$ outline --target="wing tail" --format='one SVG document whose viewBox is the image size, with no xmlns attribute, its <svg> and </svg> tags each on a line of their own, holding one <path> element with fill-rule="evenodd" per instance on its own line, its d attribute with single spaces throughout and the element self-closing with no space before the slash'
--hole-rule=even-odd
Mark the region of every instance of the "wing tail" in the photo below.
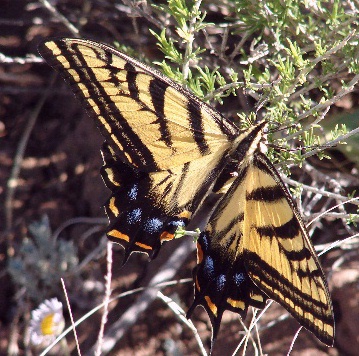
<svg viewBox="0 0 359 356">
<path fill-rule="evenodd" d="M 216 339 L 224 310 L 229 310 L 238 313 L 244 321 L 249 305 L 258 308 L 264 308 L 267 298 L 264 293 L 259 290 L 248 276 L 243 262 L 244 260 L 239 256 L 234 262 L 226 256 L 225 251 L 221 251 L 211 244 L 213 241 L 210 231 L 206 230 L 200 234 L 197 244 L 197 256 L 198 264 L 193 272 L 194 277 L 195 295 L 195 299 L 187 314 L 187 318 L 191 316 L 196 306 L 201 305 L 203 306 L 210 318 L 212 326 L 212 342 Z"/>
</svg>

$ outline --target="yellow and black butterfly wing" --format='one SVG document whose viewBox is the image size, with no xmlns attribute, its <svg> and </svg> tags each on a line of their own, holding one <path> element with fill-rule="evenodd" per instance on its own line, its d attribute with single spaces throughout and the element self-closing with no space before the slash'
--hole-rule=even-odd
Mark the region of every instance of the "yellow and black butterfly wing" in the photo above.
<svg viewBox="0 0 359 356">
<path fill-rule="evenodd" d="M 197 241 L 197 265 L 193 272 L 195 289 L 195 300 L 187 314 L 189 318 L 197 305 L 203 305 L 210 317 L 213 329 L 212 339 L 214 340 L 218 332 L 224 310 L 229 310 L 239 313 L 244 320 L 249 305 L 259 308 L 264 308 L 267 297 L 253 282 L 248 275 L 243 257 L 243 234 L 244 212 L 241 207 L 241 202 L 245 197 L 245 190 L 237 186 L 244 179 L 245 170 L 240 171 L 242 175 L 236 178 L 228 190 L 229 184 L 222 190 L 224 184 L 230 172 L 237 173 L 239 164 L 246 165 L 247 157 L 252 155 L 261 140 L 262 132 L 267 123 L 262 122 L 238 135 L 236 155 L 236 160 L 227 165 L 221 176 L 217 180 L 213 191 L 227 192 L 221 199 L 213 212 L 205 229 L 200 235 Z M 222 179 L 226 172 L 227 177 Z"/>
<path fill-rule="evenodd" d="M 197 244 L 197 265 L 194 271 L 195 299 L 186 316 L 190 317 L 196 305 L 202 305 L 209 315 L 213 329 L 212 336 L 212 341 L 216 338 L 224 311 L 229 310 L 239 313 L 244 320 L 249 306 L 264 309 L 267 297 L 253 282 L 248 274 L 243 255 L 243 225 L 245 221 L 245 213 L 241 206 L 246 193 L 241 184 L 246 175 L 243 170 L 218 204 L 205 229 L 200 235 Z"/>
<path fill-rule="evenodd" d="M 108 143 L 124 163 L 132 165 L 140 170 L 150 172 L 170 169 L 226 148 L 238 130 L 215 110 L 181 86 L 150 67 L 104 44 L 86 40 L 65 38 L 43 42 L 39 47 L 39 51 L 46 61 L 58 71 L 70 85 L 75 94 L 84 104 L 88 112 L 95 120 L 103 135 Z"/>
<path fill-rule="evenodd" d="M 187 90 L 156 71 L 116 50 L 101 43 L 76 39 L 58 39 L 44 42 L 39 47 L 39 52 L 64 78 L 70 85 L 75 94 L 82 102 L 90 115 L 94 118 L 106 141 L 103 147 L 104 166 L 101 172 L 106 185 L 111 189 L 112 195 L 105 207 L 110 223 L 107 234 L 110 239 L 123 245 L 126 250 L 126 259 L 132 251 L 146 252 L 154 258 L 162 241 L 173 238 L 174 229 L 187 223 L 190 216 L 197 208 L 208 192 L 227 162 L 227 154 L 239 130 L 209 106 L 202 102 Z"/>
<path fill-rule="evenodd" d="M 186 226 L 192 214 L 197 208 L 210 189 L 214 179 L 220 175 L 220 168 L 223 164 L 213 165 L 217 160 L 210 156 L 205 156 L 197 160 L 175 168 L 172 170 L 147 173 L 140 171 L 122 162 L 116 155 L 110 146 L 105 142 L 102 148 L 102 153 L 104 161 L 104 165 L 101 170 L 102 176 L 108 188 L 112 191 L 112 195 L 105 205 L 105 209 L 110 221 L 107 231 L 107 235 L 112 242 L 120 243 L 125 249 L 124 263 L 133 251 L 146 253 L 152 258 L 156 257 L 162 242 L 173 239 L 177 228 Z"/>
<path fill-rule="evenodd" d="M 105 142 L 102 148 L 102 153 L 104 161 L 104 165 L 102 168 L 102 176 L 107 186 L 112 191 L 112 195 L 105 204 L 105 210 L 110 222 L 107 231 L 107 235 L 110 240 L 114 242 L 119 243 L 125 248 L 125 255 L 123 261 L 124 264 L 132 252 L 140 252 L 147 253 L 151 258 L 155 258 L 160 248 L 163 241 L 172 239 L 177 228 L 186 226 L 190 217 L 190 213 L 185 211 L 177 215 L 175 209 L 170 209 L 166 212 L 162 205 L 158 205 L 157 201 L 160 197 L 151 191 L 154 185 L 154 182 L 149 173 L 139 171 L 124 163 L 114 155 L 109 145 Z"/>
<path fill-rule="evenodd" d="M 300 215 L 293 201 L 276 170 L 266 157 L 260 153 L 256 153 L 253 160 L 253 164 L 248 167 L 245 189 L 245 212 L 249 217 L 243 225 L 243 255 L 248 274 L 258 287 L 262 290 L 272 299 L 276 301 L 284 307 L 306 328 L 313 333 L 326 345 L 332 346 L 334 338 L 334 321 L 331 300 L 325 278 L 316 254 Z"/>
<path fill-rule="evenodd" d="M 195 300 L 189 312 L 191 313 L 196 305 L 204 306 L 212 322 L 214 338 L 218 330 L 224 309 L 234 310 L 244 317 L 249 305 L 263 309 L 267 297 L 276 301 L 289 311 L 303 326 L 313 333 L 325 344 L 332 345 L 334 336 L 334 322 L 330 297 L 323 273 L 300 216 L 291 198 L 274 167 L 257 148 L 250 157 L 245 158 L 235 180 L 216 208 L 205 229 L 199 237 L 197 247 L 198 265 L 194 271 L 195 285 Z"/>
<path fill-rule="evenodd" d="M 217 336 L 224 310 L 230 310 L 239 314 L 244 321 L 249 306 L 253 306 L 260 309 L 264 309 L 267 297 L 253 282 L 248 275 L 242 254 L 237 255 L 235 258 L 229 252 L 231 248 L 239 248 L 239 246 L 230 246 L 240 242 L 241 237 L 234 230 L 231 235 L 224 236 L 229 230 L 215 231 L 208 226 L 200 235 L 197 242 L 197 265 L 193 271 L 195 290 L 195 299 L 192 305 L 188 310 L 187 317 L 190 318 L 196 306 L 201 305 L 205 308 L 210 318 L 212 326 L 212 342 Z M 241 216 L 236 216 L 238 217 L 230 223 L 237 226 L 240 222 Z M 225 238 L 229 238 L 222 245 L 218 245 L 218 238 Z M 216 215 L 212 215 L 211 220 L 216 218 Z M 216 210 L 217 213 L 222 210 Z"/>
</svg>

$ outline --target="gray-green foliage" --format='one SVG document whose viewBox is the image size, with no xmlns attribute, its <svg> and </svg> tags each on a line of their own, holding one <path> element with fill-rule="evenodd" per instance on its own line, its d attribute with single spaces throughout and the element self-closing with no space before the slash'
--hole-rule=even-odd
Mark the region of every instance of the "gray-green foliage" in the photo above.
<svg viewBox="0 0 359 356">
<path fill-rule="evenodd" d="M 60 278 L 65 276 L 72 272 L 78 264 L 77 250 L 72 241 L 66 241 L 62 239 L 57 239 L 53 237 L 47 216 L 43 216 L 41 220 L 31 223 L 28 228 L 31 236 L 24 238 L 20 247 L 15 252 L 14 256 L 9 258 L 7 267 L 14 283 L 18 289 L 24 288 L 27 294 L 33 301 L 40 302 L 44 299 L 52 296 L 59 291 L 60 283 Z"/>
<path fill-rule="evenodd" d="M 264 117 L 276 127 L 281 126 L 290 127 L 287 131 L 298 142 L 297 146 L 310 147 L 324 144 L 318 123 L 324 118 L 327 108 L 353 89 L 358 79 L 353 75 L 359 73 L 357 44 L 358 38 L 356 28 L 359 9 L 344 1 L 258 1 L 244 0 L 213 2 L 219 9 L 228 14 L 220 25 L 206 22 L 206 1 L 168 0 L 167 5 L 156 6 L 156 10 L 169 16 L 171 25 L 155 35 L 160 49 L 167 59 L 159 63 L 165 74 L 186 85 L 196 94 L 202 98 L 221 102 L 224 97 L 236 93 L 236 89 L 242 89 L 260 104 L 264 103 Z M 270 152 L 271 159 L 277 162 L 289 161 L 299 164 L 303 159 L 299 150 L 287 153 L 282 150 L 278 153 Z M 332 139 L 344 134 L 343 127 L 332 126 Z M 276 144 L 289 148 L 289 142 L 276 135 Z M 248 113 L 238 113 L 243 126 L 248 124 Z M 211 37 L 211 33 L 220 33 L 223 42 L 218 45 L 218 35 Z M 206 49 L 211 43 L 211 38 L 213 43 L 210 57 Z M 202 33 L 207 34 L 206 41 L 198 41 Z M 325 157 L 318 151 L 320 158 Z"/>
</svg>

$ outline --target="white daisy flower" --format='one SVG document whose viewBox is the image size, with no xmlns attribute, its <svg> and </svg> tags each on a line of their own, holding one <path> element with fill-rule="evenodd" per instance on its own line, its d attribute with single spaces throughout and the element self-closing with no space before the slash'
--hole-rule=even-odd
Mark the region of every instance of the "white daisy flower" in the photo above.
<svg viewBox="0 0 359 356">
<path fill-rule="evenodd" d="M 46 300 L 38 306 L 39 307 L 31 312 L 30 331 L 30 340 L 32 345 L 36 346 L 41 344 L 43 346 L 48 345 L 55 340 L 55 339 L 63 330 L 65 325 L 65 321 L 63 315 L 63 310 L 62 303 L 56 298 L 51 298 L 53 299 Z"/>
</svg>

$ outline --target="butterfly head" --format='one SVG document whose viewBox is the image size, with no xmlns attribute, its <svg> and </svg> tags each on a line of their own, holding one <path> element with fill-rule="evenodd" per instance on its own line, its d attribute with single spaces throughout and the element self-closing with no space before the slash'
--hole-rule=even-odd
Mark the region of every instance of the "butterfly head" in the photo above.
<svg viewBox="0 0 359 356">
<path fill-rule="evenodd" d="M 258 143 L 258 147 L 259 151 L 265 154 L 267 153 L 268 149 L 268 133 L 269 131 L 267 122 L 263 121 L 264 125 L 261 130 L 261 136 Z"/>
<path fill-rule="evenodd" d="M 267 141 L 268 123 L 263 120 L 249 128 L 241 133 L 236 139 L 234 147 L 236 147 L 234 152 L 232 154 L 234 159 L 242 165 L 246 165 L 250 163 L 254 156 L 255 152 L 259 152 L 266 153 L 267 149 Z"/>
</svg>

